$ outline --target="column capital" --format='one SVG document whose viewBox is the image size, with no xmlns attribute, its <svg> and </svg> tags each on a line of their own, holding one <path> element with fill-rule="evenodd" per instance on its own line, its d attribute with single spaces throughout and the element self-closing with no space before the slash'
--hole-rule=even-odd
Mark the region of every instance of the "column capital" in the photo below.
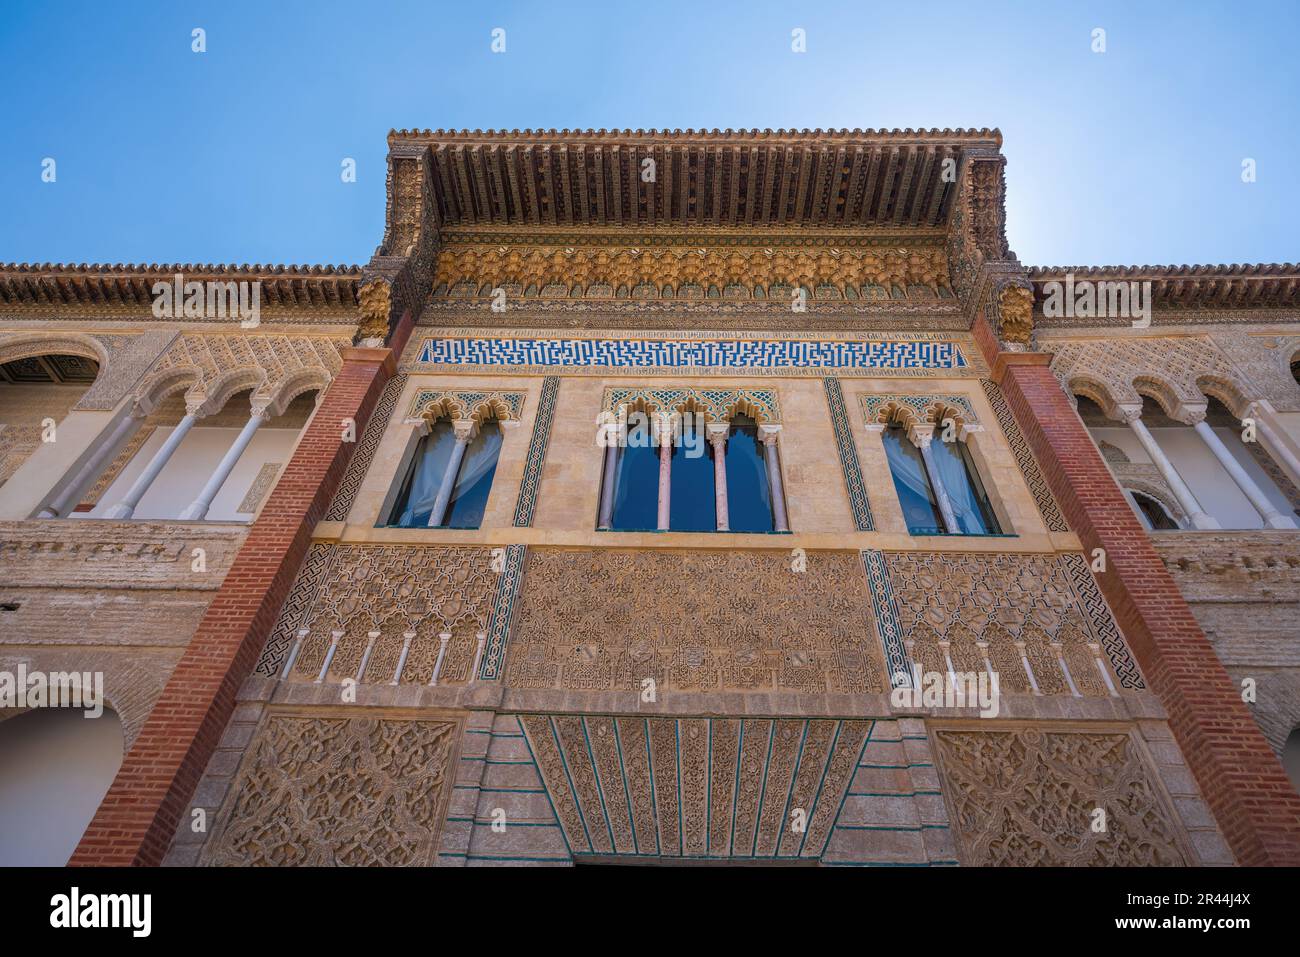
<svg viewBox="0 0 1300 957">
<path fill-rule="evenodd" d="M 763 444 L 767 445 L 775 443 L 783 427 L 779 424 L 762 424 L 758 426 L 759 439 Z"/>
<path fill-rule="evenodd" d="M 1242 418 L 1257 418 L 1274 414 L 1276 411 L 1269 400 L 1261 398 L 1248 400 L 1242 411 Z"/>
<path fill-rule="evenodd" d="M 1140 420 L 1142 413 L 1142 405 L 1118 404 L 1115 407 L 1114 413 L 1111 417 L 1116 420 L 1127 424 L 1131 424 Z"/>
<path fill-rule="evenodd" d="M 933 438 L 934 429 L 934 425 L 926 425 L 912 424 L 907 430 L 909 438 L 915 446 L 921 449 L 925 449 L 930 446 Z"/>
<path fill-rule="evenodd" d="M 1173 411 L 1171 418 L 1189 425 L 1194 425 L 1205 420 L 1208 409 L 1208 403 L 1198 404 L 1180 403 Z"/>
<path fill-rule="evenodd" d="M 470 442 L 477 434 L 478 430 L 478 423 L 472 419 L 467 418 L 453 420 L 453 430 L 456 441 Z"/>
<path fill-rule="evenodd" d="M 403 419 L 403 425 L 413 426 L 413 430 L 418 436 L 423 437 L 428 434 L 431 428 L 430 422 L 427 417 L 419 416 Z"/>
</svg>

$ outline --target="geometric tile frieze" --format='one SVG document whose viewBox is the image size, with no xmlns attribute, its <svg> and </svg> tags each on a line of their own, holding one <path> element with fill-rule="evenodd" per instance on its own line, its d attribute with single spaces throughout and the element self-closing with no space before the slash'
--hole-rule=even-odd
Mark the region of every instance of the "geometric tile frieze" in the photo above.
<svg viewBox="0 0 1300 957">
<path fill-rule="evenodd" d="M 916 340 L 893 341 L 770 340 L 754 339 L 718 340 L 694 340 L 489 338 L 428 338 L 419 353 L 418 363 L 440 365 L 529 366 L 634 368 L 659 367 L 710 369 L 854 369 L 955 370 L 968 368 L 970 363 L 956 342 Z"/>
</svg>

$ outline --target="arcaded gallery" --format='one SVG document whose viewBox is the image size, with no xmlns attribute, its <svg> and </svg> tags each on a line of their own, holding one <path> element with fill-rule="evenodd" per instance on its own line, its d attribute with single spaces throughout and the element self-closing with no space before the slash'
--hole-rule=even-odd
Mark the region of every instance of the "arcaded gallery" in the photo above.
<svg viewBox="0 0 1300 957">
<path fill-rule="evenodd" d="M 579 866 L 583 864 L 1238 865 L 1300 863 L 1300 268 L 1293 266 L 1026 266 L 1007 246 L 1003 138 L 997 131 L 398 131 L 389 134 L 385 232 L 365 265 L 0 265 L 0 672 L 101 675 L 104 714 L 92 722 L 58 708 L 13 708 L 0 723 L 0 815 L 13 832 L 0 864 Z M 257 294 L 260 316 L 156 308 L 159 286 Z M 1062 289 L 1090 296 L 1087 310 L 1045 308 Z"/>
</svg>

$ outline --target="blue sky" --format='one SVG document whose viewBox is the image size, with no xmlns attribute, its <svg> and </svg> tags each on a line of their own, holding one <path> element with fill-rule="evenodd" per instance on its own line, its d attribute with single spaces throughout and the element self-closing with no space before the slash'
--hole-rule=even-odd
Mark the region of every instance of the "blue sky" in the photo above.
<svg viewBox="0 0 1300 957">
<path fill-rule="evenodd" d="M 1299 206 L 1300 105 L 1299 3 L 977 2 L 951 3 L 714 2 L 364 2 L 39 3 L 4 0 L 0 18 L 0 70 L 7 101 L 0 152 L 0 261 L 365 263 L 382 236 L 386 137 L 389 128 L 999 127 L 1008 159 L 1008 230 L 1012 247 L 1027 265 L 1300 261 L 1293 217 Z M 207 53 L 191 52 L 191 29 L 206 29 Z M 492 28 L 506 29 L 506 53 L 490 52 Z M 357 183 L 340 181 L 345 156 L 357 161 Z M 790 52 L 794 28 L 806 30 L 807 53 Z M 1092 30 L 1106 30 L 1106 53 L 1092 52 Z M 41 182 L 44 158 L 56 160 L 56 182 Z M 1255 159 L 1256 182 L 1242 183 L 1242 160 Z"/>
</svg>

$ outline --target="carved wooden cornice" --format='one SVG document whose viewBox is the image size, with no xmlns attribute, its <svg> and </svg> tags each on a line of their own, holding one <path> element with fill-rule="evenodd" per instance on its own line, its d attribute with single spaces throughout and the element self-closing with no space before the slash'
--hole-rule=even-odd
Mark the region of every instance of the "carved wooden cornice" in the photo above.
<svg viewBox="0 0 1300 957">
<path fill-rule="evenodd" d="M 843 296 L 858 299 L 864 286 L 880 286 L 883 296 L 906 295 L 909 287 L 922 285 L 935 299 L 949 285 L 945 250 L 939 245 L 898 248 L 821 246 L 816 248 L 775 246 L 687 247 L 508 245 L 447 245 L 437 256 L 437 278 L 440 286 L 467 283 L 476 288 L 519 287 L 520 293 L 536 295 L 549 286 L 562 286 L 565 294 L 612 298 L 637 286 L 652 286 L 658 295 L 677 294 L 685 287 L 696 287 L 701 294 L 739 285 L 748 293 L 767 297 L 774 287 L 784 287 L 781 298 L 788 301 L 794 288 L 833 287 Z"/>
<path fill-rule="evenodd" d="M 263 306 L 290 308 L 332 308 L 356 306 L 361 267 L 350 265 L 92 264 L 0 263 L 0 305 L 13 306 L 140 307 L 147 310 L 153 302 L 153 284 L 160 282 L 171 283 L 179 273 L 185 281 L 260 282 Z"/>
<path fill-rule="evenodd" d="M 427 148 L 432 156 L 432 182 L 440 221 L 447 225 L 515 224 L 636 226 L 641 225 L 780 227 L 806 225 L 833 227 L 934 226 L 946 221 L 957 184 L 951 174 L 967 148 L 999 150 L 1002 135 L 994 130 L 780 131 L 410 131 L 391 132 L 389 150 Z"/>
<path fill-rule="evenodd" d="M 1071 274 L 1075 282 L 1151 282 L 1151 307 L 1162 310 L 1212 310 L 1290 308 L 1300 307 L 1300 264 L 1290 263 L 1267 264 L 1102 266 L 1041 266 L 1028 269 L 1028 278 L 1033 283 L 1038 321 L 1053 325 L 1098 325 L 1107 323 L 1097 318 L 1042 318 L 1042 306 L 1047 297 L 1046 284 L 1053 282 L 1064 284 Z M 1125 318 L 1115 324 L 1129 325 L 1129 319 Z"/>
</svg>

